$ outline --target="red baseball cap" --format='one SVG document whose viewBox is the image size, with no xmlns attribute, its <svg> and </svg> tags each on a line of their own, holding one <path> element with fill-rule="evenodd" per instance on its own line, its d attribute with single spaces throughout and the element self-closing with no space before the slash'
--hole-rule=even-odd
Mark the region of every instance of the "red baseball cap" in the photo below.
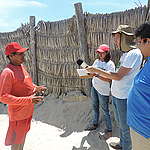
<svg viewBox="0 0 150 150">
<path fill-rule="evenodd" d="M 16 42 L 12 42 L 8 44 L 7 44 L 5 48 L 5 55 L 7 55 L 7 56 L 11 54 L 12 53 L 17 52 L 21 52 L 19 53 L 27 51 L 29 48 L 24 48 L 19 44 Z"/>
<path fill-rule="evenodd" d="M 97 53 L 108 52 L 110 49 L 108 45 L 104 44 L 100 45 L 96 51 Z"/>
</svg>

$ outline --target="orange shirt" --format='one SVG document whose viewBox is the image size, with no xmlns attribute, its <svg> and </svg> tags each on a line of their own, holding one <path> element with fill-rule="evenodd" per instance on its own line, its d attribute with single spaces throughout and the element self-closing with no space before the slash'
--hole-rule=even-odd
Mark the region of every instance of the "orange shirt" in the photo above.
<svg viewBox="0 0 150 150">
<path fill-rule="evenodd" d="M 11 65 L 13 64 L 8 64 L 7 66 L 2 72 L 0 76 L 0 101 L 6 104 L 8 104 L 8 114 L 11 121 L 20 120 L 22 120 L 31 117 L 33 113 L 33 109 L 34 105 L 32 104 L 32 100 L 31 95 L 32 97 L 35 86 L 32 82 L 32 78 L 31 78 L 23 65 L 17 66 Z"/>
</svg>

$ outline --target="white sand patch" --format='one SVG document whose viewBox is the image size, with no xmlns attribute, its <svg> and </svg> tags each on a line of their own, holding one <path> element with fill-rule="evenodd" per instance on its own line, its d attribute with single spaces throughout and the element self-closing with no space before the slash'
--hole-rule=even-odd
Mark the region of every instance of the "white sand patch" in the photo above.
<svg viewBox="0 0 150 150">
<path fill-rule="evenodd" d="M 104 124 L 101 116 L 101 124 L 98 130 L 93 131 L 89 132 L 90 131 L 84 131 L 84 129 L 92 118 L 90 102 L 89 100 L 77 101 L 62 101 L 61 99 L 57 99 L 53 97 L 48 97 L 45 99 L 45 103 L 35 109 L 35 111 L 32 122 L 31 128 L 27 135 L 24 150 L 110 150 L 114 150 L 108 147 L 109 142 L 119 140 L 116 138 L 107 139 L 107 143 L 103 138 L 99 138 L 100 131 L 104 131 Z M 10 150 L 10 147 L 4 145 L 5 136 L 7 131 L 8 123 L 8 117 L 5 113 L 7 108 L 0 104 L 0 127 L 1 125 L 0 132 L 0 150 Z M 117 131 L 115 127 L 113 135 L 116 136 Z"/>
<path fill-rule="evenodd" d="M 52 150 L 65 150 L 80 149 L 82 150 L 86 148 L 91 148 L 94 150 L 101 148 L 104 150 L 106 149 L 107 150 L 107 146 L 105 149 L 104 146 L 108 145 L 104 142 L 106 141 L 101 141 L 98 136 L 98 133 L 94 132 L 82 131 L 84 132 L 73 132 L 69 135 L 65 137 L 62 136 L 64 132 L 63 130 L 58 128 L 39 121 L 36 121 L 32 120 L 32 123 L 31 130 L 28 132 L 24 149 L 27 150 L 43 150 L 47 149 Z M 8 116 L 4 114 L 5 115 L 1 114 L 0 117 L 1 130 L 0 143 L 0 149 L 5 150 L 10 150 L 10 147 L 8 146 L 4 146 L 5 135 L 7 130 L 8 122 Z"/>
</svg>

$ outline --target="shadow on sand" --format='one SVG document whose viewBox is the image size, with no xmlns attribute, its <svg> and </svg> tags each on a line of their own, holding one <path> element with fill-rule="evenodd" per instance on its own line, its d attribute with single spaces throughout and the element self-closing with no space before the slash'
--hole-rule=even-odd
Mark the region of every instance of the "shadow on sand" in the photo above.
<svg viewBox="0 0 150 150">
<path fill-rule="evenodd" d="M 90 131 L 87 136 L 84 136 L 81 141 L 80 146 L 81 147 L 76 148 L 78 147 L 73 146 L 72 150 L 109 150 L 108 144 L 106 142 L 103 137 L 100 136 L 99 132 L 95 131 Z M 85 146 L 86 141 L 88 143 L 88 147 L 87 144 Z"/>
</svg>

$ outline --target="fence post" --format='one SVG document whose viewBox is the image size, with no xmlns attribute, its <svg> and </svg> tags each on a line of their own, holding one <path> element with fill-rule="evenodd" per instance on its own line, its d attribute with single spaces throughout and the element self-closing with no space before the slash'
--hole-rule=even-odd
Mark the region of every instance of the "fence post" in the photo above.
<svg viewBox="0 0 150 150">
<path fill-rule="evenodd" d="M 83 12 L 82 5 L 81 3 L 75 3 L 74 6 L 75 6 L 75 10 L 77 23 L 78 33 L 80 46 L 81 58 L 86 61 L 89 65 L 89 55 L 87 45 L 87 41 L 84 21 L 84 16 Z M 88 79 L 86 79 L 86 87 L 85 91 L 88 96 L 90 95 L 91 81 Z"/>
<path fill-rule="evenodd" d="M 149 20 L 150 8 L 150 0 L 148 0 L 147 7 L 146 15 L 145 18 L 145 22 Z"/>
<path fill-rule="evenodd" d="M 30 48 L 32 52 L 32 65 L 33 75 L 32 73 L 33 77 L 33 82 L 36 84 L 38 84 L 38 80 L 37 67 L 36 51 L 35 43 L 36 45 L 35 40 L 35 16 L 30 16 Z"/>
</svg>

